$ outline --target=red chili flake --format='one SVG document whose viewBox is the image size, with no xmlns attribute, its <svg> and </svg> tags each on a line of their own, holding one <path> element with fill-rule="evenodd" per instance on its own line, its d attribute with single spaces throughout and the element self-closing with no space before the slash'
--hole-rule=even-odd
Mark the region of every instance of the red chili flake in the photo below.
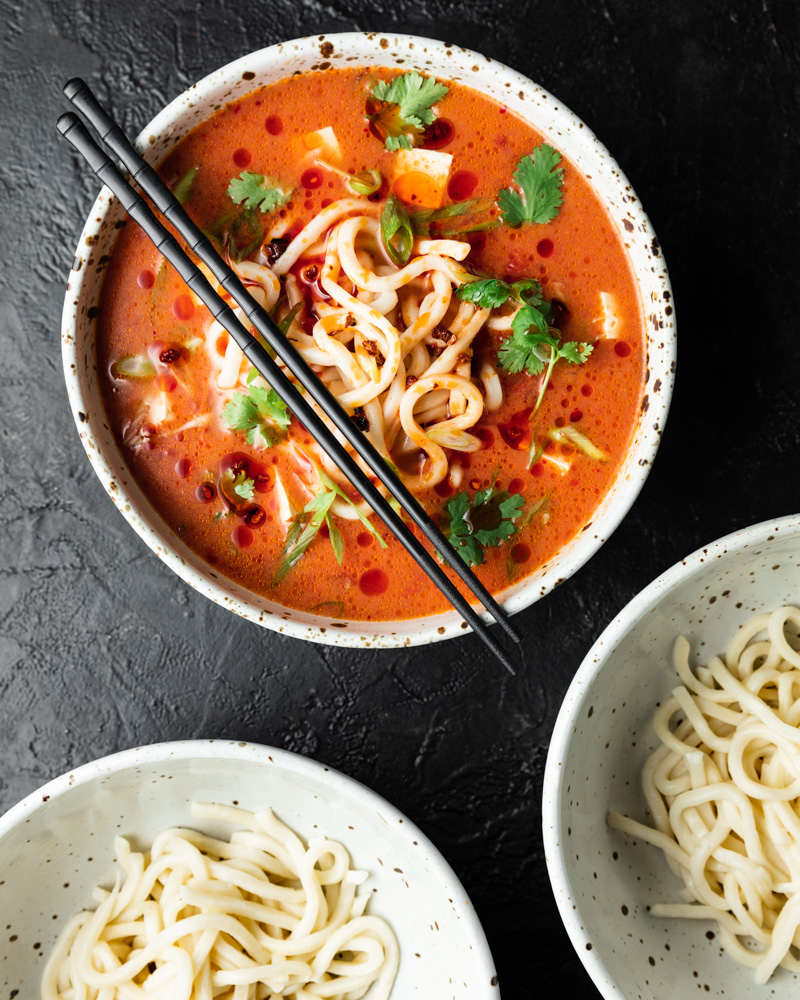
<svg viewBox="0 0 800 1000">
<path fill-rule="evenodd" d="M 254 487 L 257 492 L 263 493 L 271 491 L 275 485 L 274 476 L 268 471 L 254 473 L 252 477 L 254 481 Z"/>
<path fill-rule="evenodd" d="M 195 491 L 195 496 L 198 501 L 205 504 L 212 502 L 216 496 L 216 488 L 211 482 L 202 482 L 197 487 Z"/>
<path fill-rule="evenodd" d="M 571 412 L 570 417 L 570 422 L 574 423 L 580 421 L 582 418 L 583 414 L 580 409 L 576 408 Z"/>
<path fill-rule="evenodd" d="M 266 518 L 266 514 L 263 508 L 255 504 L 246 509 L 242 515 L 242 517 L 246 524 L 254 528 L 262 526 Z"/>
<path fill-rule="evenodd" d="M 271 266 L 280 258 L 287 248 L 289 244 L 288 240 L 284 238 L 275 238 L 270 240 L 265 249 L 265 254 L 267 259 L 267 263 Z"/>
<path fill-rule="evenodd" d="M 181 356 L 180 351 L 173 346 L 162 351 L 159 356 L 160 362 L 164 364 L 172 364 L 178 360 Z"/>
<path fill-rule="evenodd" d="M 422 146 L 427 149 L 438 149 L 442 148 L 451 142 L 455 135 L 455 129 L 453 123 L 447 118 L 443 117 L 439 117 L 425 127 L 422 142 Z"/>
</svg>

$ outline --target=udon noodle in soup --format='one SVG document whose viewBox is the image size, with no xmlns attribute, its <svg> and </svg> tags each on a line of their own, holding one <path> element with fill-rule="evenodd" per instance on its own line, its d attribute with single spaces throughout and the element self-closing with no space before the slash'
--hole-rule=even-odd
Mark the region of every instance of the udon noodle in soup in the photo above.
<svg viewBox="0 0 800 1000">
<path fill-rule="evenodd" d="M 619 471 L 641 407 L 646 362 L 641 305 L 623 241 L 589 182 L 540 134 L 505 108 L 466 86 L 410 73 L 352 68 L 300 74 L 229 103 L 183 138 L 159 167 L 162 176 L 386 461 L 398 473 L 493 593 L 501 592 L 550 560 L 588 523 Z M 216 571 L 283 606 L 353 620 L 394 620 L 426 616 L 448 608 L 444 598 L 242 355 L 241 351 L 130 220 L 122 226 L 104 281 L 97 325 L 97 367 L 109 422 L 135 478 L 164 521 Z"/>
</svg>

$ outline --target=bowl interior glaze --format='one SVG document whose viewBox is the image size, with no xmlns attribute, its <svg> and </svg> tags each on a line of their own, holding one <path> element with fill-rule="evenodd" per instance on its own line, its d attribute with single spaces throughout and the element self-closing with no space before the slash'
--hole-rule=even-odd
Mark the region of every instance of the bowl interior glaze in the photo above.
<svg viewBox="0 0 800 1000">
<path fill-rule="evenodd" d="M 4 931 L 0 949 L 0 987 L 4 998 L 15 988 L 24 997 L 38 996 L 38 982 L 53 943 L 68 918 L 83 908 L 95 909 L 90 892 L 95 885 L 111 885 L 116 871 L 112 842 L 117 835 L 128 837 L 143 850 L 164 827 L 184 825 L 228 839 L 233 828 L 229 824 L 191 818 L 190 801 L 213 801 L 254 810 L 268 806 L 304 839 L 323 834 L 346 845 L 353 865 L 370 873 L 364 887 L 372 894 L 368 911 L 388 919 L 400 941 L 401 964 L 392 996 L 431 1000 L 499 997 L 493 964 L 483 931 L 463 887 L 440 853 L 418 828 L 378 795 L 356 781 L 315 761 L 270 747 L 213 740 L 166 743 L 130 750 L 87 764 L 47 784 L 0 818 L 0 907 Z"/>
<path fill-rule="evenodd" d="M 581 567 L 612 533 L 637 497 L 656 453 L 671 397 L 675 359 L 674 315 L 667 269 L 650 223 L 628 181 L 606 149 L 581 121 L 547 92 L 510 68 L 468 50 L 415 36 L 349 33 L 298 39 L 257 51 L 221 68 L 179 96 L 142 131 L 136 143 L 149 162 L 156 163 L 197 124 L 226 103 L 294 72 L 350 64 L 413 68 L 471 86 L 491 96 L 531 122 L 591 180 L 627 248 L 640 290 L 647 337 L 648 370 L 646 394 L 629 454 L 590 525 L 563 548 L 553 560 L 499 595 L 511 614 L 530 605 Z M 78 432 L 98 476 L 117 507 L 154 552 L 186 582 L 216 602 L 261 625 L 311 641 L 352 646 L 400 646 L 434 641 L 463 633 L 467 626 L 455 611 L 410 621 L 350 622 L 284 608 L 220 576 L 165 525 L 133 479 L 106 422 L 98 386 L 94 350 L 94 323 L 106 261 L 112 250 L 122 211 L 105 188 L 93 207 L 77 248 L 66 296 L 62 324 L 62 356 L 68 392 Z"/>
<path fill-rule="evenodd" d="M 691 641 L 693 666 L 724 650 L 738 627 L 756 614 L 788 604 L 800 604 L 800 517 L 793 516 L 736 532 L 692 554 L 648 586 L 611 623 L 585 658 L 561 707 L 548 754 L 544 786 L 543 827 L 548 869 L 561 914 L 576 950 L 603 996 L 611 1000 L 637 1000 L 642 997 L 683 1000 L 700 990 L 732 1000 L 795 996 L 798 986 L 794 976 L 779 969 L 766 987 L 756 985 L 750 972 L 722 953 L 712 922 L 657 919 L 648 915 L 647 906 L 655 902 L 680 902 L 681 881 L 674 876 L 659 850 L 607 828 L 606 817 L 611 809 L 648 823 L 640 784 L 641 766 L 658 743 L 650 723 L 656 707 L 678 683 L 672 664 L 673 643 L 679 634 Z"/>
</svg>

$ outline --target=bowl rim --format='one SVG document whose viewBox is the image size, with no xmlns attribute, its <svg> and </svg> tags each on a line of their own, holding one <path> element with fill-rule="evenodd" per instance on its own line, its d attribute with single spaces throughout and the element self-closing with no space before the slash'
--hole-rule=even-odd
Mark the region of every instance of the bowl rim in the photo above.
<svg viewBox="0 0 800 1000">
<path fill-rule="evenodd" d="M 135 145 L 146 152 L 154 136 L 170 128 L 185 109 L 203 101 L 223 83 L 251 73 L 255 64 L 261 72 L 298 54 L 319 53 L 322 38 L 342 46 L 358 44 L 372 47 L 359 58 L 359 65 L 385 65 L 393 68 L 392 53 L 399 46 L 421 46 L 454 68 L 451 76 L 487 65 L 509 88 L 509 105 L 514 86 L 544 102 L 561 127 L 580 137 L 614 177 L 614 188 L 643 240 L 653 247 L 652 279 L 662 292 L 660 300 L 647 302 L 642 287 L 643 268 L 631 262 L 640 296 L 648 348 L 659 337 L 660 363 L 651 393 L 645 384 L 645 400 L 626 459 L 593 516 L 592 531 L 581 531 L 548 562 L 498 597 L 506 612 L 512 615 L 528 607 L 578 571 L 615 531 L 639 495 L 655 457 L 671 402 L 677 346 L 671 285 L 652 225 L 618 163 L 587 126 L 549 92 L 516 70 L 476 52 L 422 36 L 387 33 L 390 42 L 378 32 L 343 32 L 297 38 L 262 48 L 221 66 L 171 100 L 140 132 Z M 71 272 L 62 315 L 62 365 L 75 424 L 90 461 L 105 490 L 131 526 L 155 554 L 185 582 L 215 602 L 260 625 L 294 637 L 327 644 L 355 647 L 392 647 L 424 644 L 465 634 L 469 629 L 454 610 L 427 617 L 392 622 L 338 621 L 272 604 L 273 611 L 262 607 L 267 600 L 217 575 L 170 530 L 143 493 L 144 507 L 130 495 L 107 460 L 92 426 L 94 409 L 103 401 L 84 397 L 77 346 L 78 298 L 89 273 L 95 274 L 90 255 L 87 266 Z M 115 201 L 104 187 L 90 211 L 76 249 L 76 261 L 93 240 Z M 484 93 L 479 72 L 465 83 Z M 617 231 L 619 222 L 612 216 L 607 195 L 601 198 Z M 651 378 L 653 361 L 648 350 L 647 378 Z M 489 614 L 480 610 L 485 622 L 492 623 Z M 654 338 L 649 330 L 651 322 L 657 331 Z M 604 508 L 614 492 L 614 504 Z M 429 71 L 447 77 L 435 67 Z"/>
<path fill-rule="evenodd" d="M 163 742 L 126 749 L 83 764 L 54 778 L 30 793 L 0 816 L 0 846 L 5 837 L 48 806 L 50 802 L 68 795 L 70 791 L 105 776 L 130 770 L 147 764 L 166 763 L 172 760 L 196 760 L 244 762 L 277 768 L 315 780 L 346 800 L 352 800 L 381 817 L 394 837 L 398 837 L 411 849 L 421 858 L 432 873 L 466 930 L 464 937 L 475 956 L 481 981 L 493 986 L 492 996 L 499 997 L 495 966 L 485 932 L 470 898 L 456 873 L 438 848 L 416 824 L 380 794 L 358 780 L 317 760 L 283 749 L 263 744 L 223 739 L 196 739 Z"/>
<path fill-rule="evenodd" d="M 606 1000 L 630 1000 L 610 978 L 596 945 L 588 952 L 585 946 L 585 935 L 580 912 L 573 897 L 562 848 L 564 842 L 560 805 L 564 788 L 563 762 L 569 741 L 590 695 L 592 683 L 615 652 L 628 631 L 665 597 L 708 564 L 751 547 L 765 544 L 775 535 L 800 534 L 800 513 L 760 522 L 735 530 L 699 548 L 667 569 L 634 596 L 605 628 L 586 654 L 572 680 L 561 704 L 549 745 L 543 780 L 542 807 L 542 829 L 546 862 L 551 886 L 561 918 L 573 946 L 595 985 Z"/>
</svg>

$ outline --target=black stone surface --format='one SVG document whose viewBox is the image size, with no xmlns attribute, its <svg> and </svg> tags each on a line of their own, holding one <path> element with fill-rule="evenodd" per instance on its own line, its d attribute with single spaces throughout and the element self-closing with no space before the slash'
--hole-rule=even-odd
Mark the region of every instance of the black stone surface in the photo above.
<svg viewBox="0 0 800 1000">
<path fill-rule="evenodd" d="M 557 990 L 559 996 L 599 997 L 563 931 L 549 888 L 540 832 L 540 796 L 547 746 L 561 699 L 586 650 L 617 611 L 656 575 L 703 543 L 744 525 L 800 510 L 799 322 L 800 6 L 793 0 L 660 0 L 484 0 L 393 0 L 382 8 L 357 0 L 170 0 L 0 0 L 0 234 L 4 260 L 0 282 L 0 810 L 72 766 L 132 745 L 189 737 L 225 737 L 269 743 L 320 759 L 372 786 L 410 816 L 438 845 L 463 881 L 487 930 L 506 1000 Z M 54 133 L 65 79 L 83 74 L 127 129 L 134 133 L 176 94 L 214 68 L 255 48 L 300 35 L 356 29 L 417 33 L 471 47 L 517 68 L 553 92 L 598 134 L 622 165 L 649 213 L 671 269 L 680 334 L 678 381 L 669 423 L 654 470 L 632 512 L 599 554 L 556 592 L 517 617 L 527 648 L 528 668 L 512 680 L 488 659 L 474 637 L 406 651 L 346 651 L 283 638 L 236 618 L 187 588 L 143 544 L 114 509 L 84 455 L 69 413 L 61 375 L 59 325 L 65 282 L 77 237 L 98 188 Z"/>
</svg>

